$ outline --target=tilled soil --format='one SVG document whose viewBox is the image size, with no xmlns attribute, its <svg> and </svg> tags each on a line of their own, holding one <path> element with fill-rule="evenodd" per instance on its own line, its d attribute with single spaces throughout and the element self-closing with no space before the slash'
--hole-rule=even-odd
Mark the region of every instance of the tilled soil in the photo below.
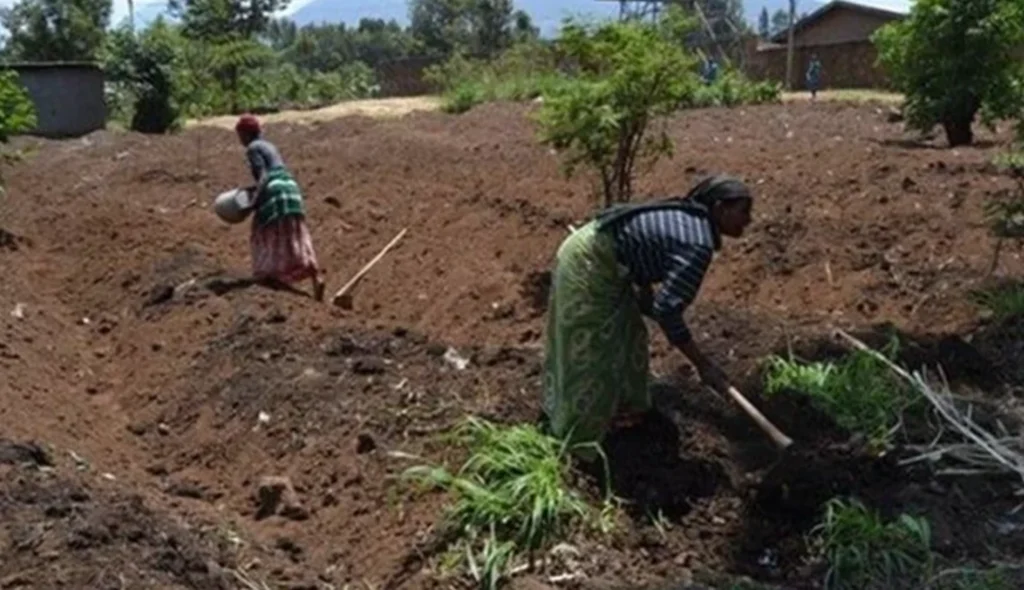
<svg viewBox="0 0 1024 590">
<path fill-rule="evenodd" d="M 208 210 L 214 194 L 248 180 L 239 147 L 230 132 L 199 127 L 169 138 L 103 132 L 75 141 L 35 142 L 28 159 L 11 170 L 0 222 L 0 364 L 5 386 L 0 422 L 7 445 L 37 441 L 50 450 L 0 453 L 0 541 L 8 558 L 0 561 L 0 587 L 243 587 L 237 576 L 290 588 L 431 587 L 429 542 L 444 500 L 437 494 L 408 494 L 395 478 L 409 463 L 399 452 L 441 458 L 434 437 L 469 413 L 504 421 L 533 421 L 539 405 L 541 339 L 551 259 L 568 226 L 585 218 L 593 203 L 587 179 L 564 180 L 555 155 L 538 146 L 524 106 L 491 104 L 459 117 L 424 112 L 396 120 L 351 119 L 268 129 L 308 192 L 309 217 L 319 258 L 329 273 L 329 295 L 405 226 L 409 235 L 359 284 L 351 312 L 315 304 L 305 295 L 246 285 L 247 227 L 224 225 Z M 1006 481 L 932 478 L 867 456 L 827 419 L 797 400 L 760 401 L 757 362 L 790 346 L 815 359 L 836 353 L 829 330 L 890 324 L 908 339 L 908 363 L 941 363 L 954 381 L 995 393 L 1018 380 L 1019 324 L 982 324 L 967 293 L 985 282 L 993 247 L 980 215 L 985 198 L 1012 185 L 987 164 L 1005 136 L 984 137 L 981 147 L 953 150 L 902 142 L 902 131 L 873 106 L 791 105 L 682 113 L 672 124 L 678 155 L 656 167 L 639 188 L 656 195 L 684 192 L 702 173 L 725 171 L 741 176 L 757 190 L 756 220 L 746 238 L 725 244 L 689 317 L 701 341 L 799 447 L 782 458 L 736 408 L 702 390 L 652 325 L 658 408 L 645 424 L 609 440 L 613 489 L 628 502 L 620 531 L 608 539 L 577 538 L 579 578 L 562 583 L 590 588 L 676 581 L 704 568 L 813 588 L 821 573 L 806 563 L 805 535 L 830 497 L 855 494 L 887 513 L 909 510 L 932 518 L 938 550 L 957 559 L 1024 557 L 1024 527 Z M 266 477 L 288 477 L 280 505 L 265 506 Z M 1023 265 L 1013 252 L 1004 255 L 999 274 L 1018 277 Z"/>
</svg>

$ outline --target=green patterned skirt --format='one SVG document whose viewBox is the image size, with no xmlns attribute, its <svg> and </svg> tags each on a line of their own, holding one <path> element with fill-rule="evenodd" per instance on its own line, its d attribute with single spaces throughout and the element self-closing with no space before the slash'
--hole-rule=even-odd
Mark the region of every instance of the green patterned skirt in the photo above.
<svg viewBox="0 0 1024 590">
<path fill-rule="evenodd" d="M 649 357 L 647 330 L 630 281 L 625 270 L 616 261 L 613 237 L 596 230 L 596 222 L 590 222 L 564 241 L 557 254 L 548 311 L 545 354 L 544 411 L 553 435 L 567 440 L 572 445 L 600 442 L 617 415 L 646 412 L 652 405 L 647 385 Z"/>
</svg>

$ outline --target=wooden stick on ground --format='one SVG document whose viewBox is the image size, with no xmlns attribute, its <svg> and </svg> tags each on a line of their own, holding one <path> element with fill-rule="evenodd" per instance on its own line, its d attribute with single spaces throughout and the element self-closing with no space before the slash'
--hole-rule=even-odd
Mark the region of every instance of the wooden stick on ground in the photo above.
<svg viewBox="0 0 1024 590">
<path fill-rule="evenodd" d="M 343 304 L 350 301 L 349 293 L 362 278 L 393 248 L 394 248 L 407 232 L 407 227 L 400 232 L 372 259 L 363 267 L 343 286 L 336 292 L 332 298 L 332 303 L 344 307 L 350 307 Z"/>
</svg>

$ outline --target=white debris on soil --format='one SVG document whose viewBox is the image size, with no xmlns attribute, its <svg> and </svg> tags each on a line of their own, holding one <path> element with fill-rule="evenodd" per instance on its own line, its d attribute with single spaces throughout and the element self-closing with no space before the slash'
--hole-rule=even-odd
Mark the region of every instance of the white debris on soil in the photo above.
<svg viewBox="0 0 1024 590">
<path fill-rule="evenodd" d="M 470 360 L 461 356 L 455 348 L 448 348 L 443 356 L 444 360 L 460 371 L 464 370 L 468 367 Z"/>
<path fill-rule="evenodd" d="M 11 312 L 11 316 L 17 319 L 23 319 L 25 314 L 25 309 L 26 307 L 24 303 L 17 303 L 13 310 Z"/>
</svg>

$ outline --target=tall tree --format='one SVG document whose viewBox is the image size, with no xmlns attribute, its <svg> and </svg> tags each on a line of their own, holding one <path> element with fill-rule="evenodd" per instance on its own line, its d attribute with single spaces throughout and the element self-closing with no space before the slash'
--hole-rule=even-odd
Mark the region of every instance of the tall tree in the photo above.
<svg viewBox="0 0 1024 590">
<path fill-rule="evenodd" d="M 758 34 L 763 39 L 768 39 L 771 35 L 771 25 L 770 16 L 767 7 L 762 7 L 759 17 L 758 24 Z"/>
<path fill-rule="evenodd" d="M 168 0 L 169 12 L 181 19 L 183 32 L 191 38 L 210 40 L 218 38 L 250 38 L 267 31 L 274 14 L 287 7 L 290 0 Z"/>
<path fill-rule="evenodd" d="M 528 15 L 521 11 L 515 11 L 512 0 L 409 0 L 411 25 L 410 31 L 429 53 L 448 55 L 459 50 L 485 56 L 493 56 L 509 46 L 518 38 L 531 35 L 534 29 Z"/>
<path fill-rule="evenodd" d="M 112 0 L 20 0 L 9 8 L 0 10 L 0 23 L 9 33 L 6 50 L 11 59 L 31 61 L 57 61 L 96 60 L 102 51 L 112 11 Z"/>
<path fill-rule="evenodd" d="M 783 9 L 778 9 L 771 15 L 771 25 L 770 34 L 773 36 L 785 30 L 789 27 L 789 14 L 787 10 Z"/>
<path fill-rule="evenodd" d="M 539 38 L 540 32 L 538 27 L 534 26 L 532 19 L 529 14 L 521 10 L 517 10 L 513 15 L 514 24 L 513 27 L 513 35 L 514 41 L 518 43 L 533 40 Z"/>
<path fill-rule="evenodd" d="M 289 0 L 168 0 L 169 11 L 181 19 L 182 33 L 185 37 L 200 42 L 203 51 L 207 52 L 208 66 L 230 96 L 230 111 L 237 112 L 240 107 L 240 81 L 245 70 L 257 68 L 269 62 L 274 50 L 258 40 L 258 36 L 266 34 L 274 13 L 286 7 Z"/>
</svg>

